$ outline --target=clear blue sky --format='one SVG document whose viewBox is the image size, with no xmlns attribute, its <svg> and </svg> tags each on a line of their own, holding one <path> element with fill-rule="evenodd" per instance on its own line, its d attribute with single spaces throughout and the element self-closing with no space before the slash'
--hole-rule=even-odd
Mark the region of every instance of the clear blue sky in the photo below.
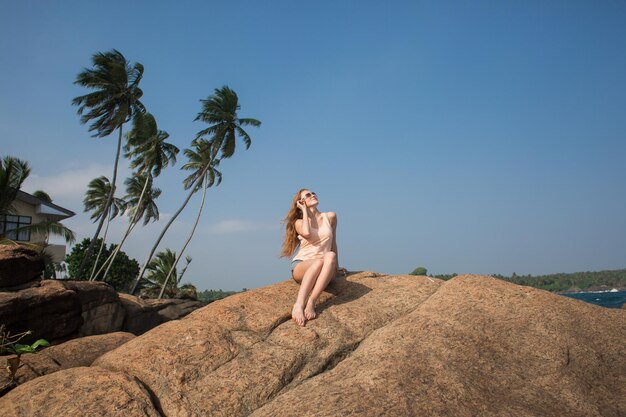
<svg viewBox="0 0 626 417">
<path fill-rule="evenodd" d="M 376 1 L 168 2 L 0 1 L 0 154 L 27 159 L 34 171 L 24 190 L 46 189 L 57 203 L 80 214 L 66 222 L 83 239 L 96 230 L 81 209 L 87 182 L 98 175 L 111 176 L 116 137 L 94 140 L 80 123 L 70 99 L 87 92 L 72 83 L 94 52 L 118 49 L 130 60 L 144 64 L 143 101 L 173 142 L 183 150 L 205 125 L 193 121 L 203 99 L 225 84 L 239 93 L 242 117 L 260 118 L 263 127 L 250 130 L 254 145 L 222 163 L 223 184 L 209 192 L 204 215 L 188 254 L 194 258 L 185 277 L 199 288 L 250 289 L 289 278 L 289 262 L 278 258 L 282 236 L 281 222 L 294 192 L 303 185 L 319 193 L 320 209 L 339 213 L 339 262 L 349 269 L 401 274 L 423 265 L 432 273 L 531 274 L 626 268 L 626 3 L 621 1 L 475 1 Z M 156 184 L 164 191 L 158 203 L 164 220 L 182 204 L 182 152 L 176 167 L 165 171 Z M 124 251 L 142 262 L 164 221 L 133 234 Z M 200 196 L 190 205 L 162 246 L 178 251 L 192 224 Z M 125 219 L 113 222 L 110 242 L 119 238 Z"/>
</svg>

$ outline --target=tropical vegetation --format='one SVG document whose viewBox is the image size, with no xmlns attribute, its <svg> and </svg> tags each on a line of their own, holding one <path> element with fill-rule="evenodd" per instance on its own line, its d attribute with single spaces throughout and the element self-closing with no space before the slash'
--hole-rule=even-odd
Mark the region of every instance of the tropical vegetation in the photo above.
<svg viewBox="0 0 626 417">
<path fill-rule="evenodd" d="M 75 83 L 92 91 L 91 92 L 73 99 L 72 104 L 78 106 L 78 112 L 82 124 L 90 123 L 89 131 L 93 133 L 93 137 L 102 138 L 110 135 L 118 129 L 118 135 L 112 180 L 110 184 L 110 190 L 103 208 L 103 212 L 107 212 L 114 199 L 119 162 L 123 136 L 123 125 L 128 122 L 135 116 L 145 112 L 145 108 L 140 100 L 144 93 L 138 86 L 143 76 L 144 68 L 138 63 L 131 64 L 119 51 L 114 50 L 104 53 L 97 53 L 92 56 L 92 69 L 85 69 L 77 75 Z M 82 276 L 86 268 L 86 263 L 89 259 L 106 218 L 102 216 L 99 222 L 83 262 L 79 267 L 77 275 Z"/>
<path fill-rule="evenodd" d="M 206 290 L 198 292 L 197 295 L 197 299 L 205 302 L 211 302 L 219 300 L 238 293 L 238 291 L 224 291 L 221 289 L 216 290 Z M 242 292 L 246 291 L 245 287 Z"/>
<path fill-rule="evenodd" d="M 427 275 L 427 269 L 424 267 L 416 267 L 411 273 L 410 271 L 410 275 L 423 276 Z"/>
<path fill-rule="evenodd" d="M 110 284 L 119 292 L 128 292 L 139 270 L 139 265 L 137 261 L 131 258 L 121 250 L 112 265 L 106 281 Z M 87 251 L 91 243 L 91 239 L 85 238 L 79 243 L 73 246 L 72 250 L 66 257 L 67 268 L 68 274 L 71 279 L 82 280 L 88 280 L 88 277 L 78 274 L 79 268 L 86 256 Z M 116 249 L 116 245 L 112 244 L 109 245 L 103 244 L 103 238 L 98 238 L 95 244 L 103 247 L 101 258 L 96 259 L 93 255 L 83 264 L 90 270 L 101 267 L 105 261 L 111 254 Z"/>
<path fill-rule="evenodd" d="M 85 212 L 93 211 L 91 218 L 95 223 L 102 219 L 106 220 L 105 231 L 101 240 L 98 252 L 90 274 L 84 277 L 80 269 L 76 271 L 76 276 L 80 276 L 80 279 L 87 278 L 92 279 L 94 275 L 96 266 L 99 262 L 108 233 L 110 221 L 119 215 L 123 214 L 126 208 L 126 202 L 122 199 L 113 197 L 112 201 L 108 201 L 112 191 L 112 186 L 107 177 L 101 176 L 92 180 L 88 185 L 88 189 L 85 195 L 83 202 Z"/>
<path fill-rule="evenodd" d="M 21 355 L 25 353 L 35 353 L 37 349 L 41 346 L 45 347 L 50 345 L 48 341 L 44 339 L 39 339 L 31 344 L 27 344 L 19 343 L 23 338 L 32 334 L 31 330 L 13 335 L 7 330 L 3 323 L 0 327 L 0 355 L 10 355 L 6 357 L 6 370 L 10 379 L 5 386 L 0 387 L 0 395 L 17 385 L 16 374 L 19 368 L 23 366 L 21 362 Z"/>
<path fill-rule="evenodd" d="M 147 269 L 147 273 L 144 281 L 142 294 L 146 294 L 155 297 L 162 298 L 164 294 L 169 298 L 173 298 L 177 296 L 181 290 L 193 293 L 192 298 L 196 298 L 196 289 L 192 284 L 179 285 L 189 264 L 193 260 L 189 257 L 186 258 L 187 263 L 183 270 L 179 273 L 176 267 L 176 262 L 178 258 L 175 252 L 169 249 L 157 253 L 148 265 Z"/>
<path fill-rule="evenodd" d="M 511 276 L 507 276 L 499 274 L 492 274 L 491 276 L 518 284 L 555 292 L 580 291 L 606 290 L 614 288 L 621 288 L 626 289 L 626 269 L 620 269 L 616 270 L 608 270 L 592 272 L 559 273 L 544 275 L 518 275 L 514 272 Z M 440 274 L 430 275 L 431 277 L 445 280 L 449 280 L 459 275 L 455 273 L 450 274 Z M 416 275 L 426 275 L 424 274 L 413 274 Z"/>
<path fill-rule="evenodd" d="M 555 292 L 605 290 L 615 288 L 626 288 L 626 269 L 621 269 L 617 270 L 609 270 L 592 272 L 560 273 L 534 276 L 530 274 L 521 276 L 514 273 L 510 276 L 505 276 L 494 274 L 493 276 L 510 281 L 517 284 L 529 286 Z"/>
<path fill-rule="evenodd" d="M 103 280 L 112 284 L 118 291 L 143 289 L 170 296 L 183 288 L 196 294 L 191 285 L 181 285 L 181 280 L 192 258 L 186 256 L 187 263 L 179 273 L 178 265 L 193 237 L 204 209 L 207 190 L 222 183 L 222 174 L 218 169 L 221 161 L 234 155 L 240 139 L 247 150 L 253 142 L 247 128 L 260 126 L 261 122 L 257 119 L 242 117 L 238 114 L 241 108 L 237 94 L 227 86 L 215 89 L 213 94 L 200 101 L 201 109 L 194 120 L 207 124 L 196 136 L 184 153 L 187 160 L 182 169 L 189 172 L 182 185 L 188 192 L 180 207 L 168 221 L 140 268 L 137 262 L 122 252 L 121 248 L 139 223 L 147 224 L 160 219 L 156 201 L 162 191 L 153 184 L 165 167 L 175 164 L 179 148 L 168 142 L 169 134 L 158 128 L 155 117 L 147 111 L 142 101 L 143 93 L 140 85 L 144 72 L 143 64 L 130 62 L 120 51 L 114 49 L 107 52 L 98 52 L 91 57 L 91 66 L 82 70 L 77 76 L 74 83 L 88 91 L 72 100 L 82 124 L 87 124 L 93 138 L 105 138 L 117 133 L 116 151 L 113 160 L 112 177 L 101 176 L 90 181 L 83 201 L 85 211 L 91 213 L 91 220 L 97 224 L 92 238 L 84 240 L 73 247 L 66 260 L 68 274 L 75 279 Z M 30 172 L 28 164 L 17 159 L 6 157 L 0 167 L 0 213 L 10 213 L 17 191 Z M 194 223 L 181 249 L 176 253 L 169 249 L 154 255 L 171 225 L 188 205 L 192 197 L 201 192 L 201 197 Z M 127 194 L 122 198 L 117 196 L 118 170 L 123 149 L 134 172 L 125 181 Z M 121 217 L 128 218 L 128 225 L 118 245 L 106 244 L 110 222 Z M 70 231 L 59 224 L 46 224 L 46 231 L 63 235 L 70 243 L 74 238 Z M 44 201 L 51 201 L 50 197 L 42 190 L 36 193 Z M 125 125 L 132 121 L 132 129 L 125 134 Z M 46 274 L 53 277 L 56 270 L 50 269 Z M 31 225 L 36 229 L 43 225 Z"/>
<path fill-rule="evenodd" d="M 201 100 L 202 108 L 195 120 L 199 120 L 211 125 L 200 131 L 192 142 L 192 147 L 184 152 L 189 161 L 181 168 L 190 172 L 183 182 L 183 187 L 190 191 L 182 204 L 165 226 L 148 255 L 133 287 L 133 293 L 139 285 L 152 258 L 166 233 L 174 221 L 186 207 L 193 195 L 202 189 L 202 198 L 194 224 L 187 239 L 173 264 L 174 269 L 193 236 L 203 210 L 207 188 L 221 184 L 222 174 L 217 168 L 223 159 L 232 157 L 235 151 L 237 137 L 241 137 L 247 149 L 251 144 L 251 136 L 242 128 L 246 126 L 260 127 L 261 122 L 251 118 L 240 118 L 238 114 L 240 106 L 237 94 L 226 85 L 220 89 L 215 89 L 214 93 L 205 100 Z M 167 286 L 168 279 L 166 278 L 163 289 Z"/>
</svg>

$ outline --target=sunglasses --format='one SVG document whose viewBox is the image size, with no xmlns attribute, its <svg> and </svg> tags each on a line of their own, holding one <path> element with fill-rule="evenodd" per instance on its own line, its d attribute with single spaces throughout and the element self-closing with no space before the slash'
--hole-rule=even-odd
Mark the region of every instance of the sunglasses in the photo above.
<svg viewBox="0 0 626 417">
<path fill-rule="evenodd" d="M 310 192 L 306 193 L 303 197 L 303 199 L 307 199 L 313 196 L 316 196 L 316 193 L 314 192 Z"/>
</svg>

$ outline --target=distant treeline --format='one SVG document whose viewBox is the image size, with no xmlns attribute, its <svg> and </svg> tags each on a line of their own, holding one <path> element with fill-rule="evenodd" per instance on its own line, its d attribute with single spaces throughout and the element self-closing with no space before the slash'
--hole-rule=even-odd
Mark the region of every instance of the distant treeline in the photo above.
<svg viewBox="0 0 626 417">
<path fill-rule="evenodd" d="M 498 274 L 492 274 L 492 276 L 521 285 L 529 286 L 555 292 L 566 291 L 579 291 L 602 290 L 614 288 L 626 288 L 626 269 L 621 269 L 617 270 L 612 270 L 593 272 L 560 273 L 547 275 L 518 275 L 514 273 L 511 277 Z M 457 274 L 443 274 L 439 275 L 432 275 L 432 277 L 447 280 L 457 276 Z"/>
<path fill-rule="evenodd" d="M 224 291 L 220 289 L 218 290 L 206 290 L 198 292 L 197 295 L 198 300 L 207 302 L 211 302 L 222 299 L 231 295 L 241 292 L 248 291 L 245 287 L 242 291 Z"/>
</svg>

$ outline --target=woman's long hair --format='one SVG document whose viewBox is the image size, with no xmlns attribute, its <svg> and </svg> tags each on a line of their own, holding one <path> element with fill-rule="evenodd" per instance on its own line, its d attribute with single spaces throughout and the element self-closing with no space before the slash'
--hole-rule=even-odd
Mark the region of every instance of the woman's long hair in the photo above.
<svg viewBox="0 0 626 417">
<path fill-rule="evenodd" d="M 298 208 L 297 203 L 301 198 L 301 192 L 309 188 L 301 188 L 294 196 L 289 210 L 283 221 L 285 225 L 285 237 L 280 255 L 282 257 L 289 257 L 293 255 L 299 243 L 298 236 L 295 226 L 296 220 L 302 219 L 303 215 L 302 211 Z"/>
</svg>

